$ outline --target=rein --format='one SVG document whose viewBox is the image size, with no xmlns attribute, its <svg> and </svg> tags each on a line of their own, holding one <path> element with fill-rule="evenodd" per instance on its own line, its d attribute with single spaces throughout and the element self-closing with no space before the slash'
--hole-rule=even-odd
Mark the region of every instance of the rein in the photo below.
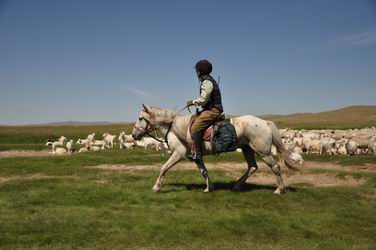
<svg viewBox="0 0 376 250">
<path fill-rule="evenodd" d="M 158 141 L 158 142 L 165 143 L 166 143 L 169 149 L 170 149 L 168 142 L 168 135 L 170 132 L 172 128 L 173 122 L 176 116 L 177 115 L 181 112 L 186 109 L 188 109 L 191 114 L 191 109 L 190 111 L 189 106 L 184 106 L 184 107 L 175 113 L 173 114 L 173 118 L 171 123 L 170 123 L 166 132 L 164 136 L 164 141 L 163 141 L 159 139 L 155 136 L 152 135 L 151 132 L 157 130 L 161 131 L 161 128 L 160 127 L 153 124 L 154 128 L 151 129 L 153 130 L 147 131 L 146 132 L 147 127 L 146 126 L 145 130 L 142 130 L 135 126 L 135 127 L 137 130 L 145 135 L 145 134 Z"/>
</svg>

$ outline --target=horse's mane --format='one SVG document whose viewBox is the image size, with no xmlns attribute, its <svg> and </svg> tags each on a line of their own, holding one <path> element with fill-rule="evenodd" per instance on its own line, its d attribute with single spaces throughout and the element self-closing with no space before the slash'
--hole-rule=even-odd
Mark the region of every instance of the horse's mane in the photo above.
<svg viewBox="0 0 376 250">
<path fill-rule="evenodd" d="M 156 107 L 150 107 L 150 108 L 158 118 L 167 122 L 172 122 L 172 121 L 174 117 L 174 112 L 173 112 L 170 110 L 162 108 Z"/>
<path fill-rule="evenodd" d="M 154 107 L 150 107 L 150 109 L 154 112 L 157 117 L 166 122 L 172 122 L 175 117 L 180 117 L 184 115 L 178 115 L 180 114 L 175 115 L 175 112 L 172 111 L 164 108 Z"/>
</svg>

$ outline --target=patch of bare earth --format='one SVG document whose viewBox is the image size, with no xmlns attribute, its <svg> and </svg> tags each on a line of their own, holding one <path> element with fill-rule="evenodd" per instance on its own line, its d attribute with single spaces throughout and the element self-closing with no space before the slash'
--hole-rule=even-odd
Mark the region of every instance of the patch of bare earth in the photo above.
<svg viewBox="0 0 376 250">
<path fill-rule="evenodd" d="M 31 157 L 44 156 L 48 156 L 50 151 L 46 150 L 34 151 L 36 150 L 11 150 L 9 151 L 0 151 L 0 158 L 20 157 Z"/>
<path fill-rule="evenodd" d="M 350 173 L 363 172 L 376 172 L 376 165 L 370 164 L 363 166 L 352 166 L 342 167 L 342 166 L 330 163 L 310 162 L 305 162 L 305 163 L 298 172 L 282 170 L 285 184 L 287 186 L 301 185 L 302 186 L 333 187 L 338 186 L 355 186 L 363 184 L 368 180 L 365 178 L 354 178 Z M 153 165 L 133 165 L 117 164 L 118 165 L 107 164 L 103 165 L 93 166 L 87 168 L 101 169 L 111 171 L 121 171 L 129 173 L 136 173 L 140 171 L 159 171 L 161 166 Z M 258 163 L 260 169 L 252 175 L 248 180 L 249 183 L 264 185 L 275 185 L 276 179 L 267 165 L 263 163 Z M 207 164 L 207 169 L 217 169 L 226 171 L 226 175 L 230 176 L 237 180 L 246 169 L 246 163 L 218 163 L 216 164 Z M 186 170 L 198 169 L 194 163 L 189 163 L 183 162 L 171 169 L 172 171 L 181 169 Z M 330 170 L 334 173 L 319 173 L 315 174 L 308 172 L 315 169 L 325 170 Z M 338 177 L 335 172 L 340 172 L 344 171 L 349 173 L 349 175 Z"/>
<path fill-rule="evenodd" d="M 3 182 L 11 181 L 16 180 L 30 180 L 49 179 L 53 179 L 66 178 L 75 179 L 79 177 L 73 176 L 53 176 L 41 174 L 32 174 L 34 175 L 20 176 L 17 175 L 13 176 L 8 176 L 4 177 L 0 176 L 0 183 Z"/>
</svg>

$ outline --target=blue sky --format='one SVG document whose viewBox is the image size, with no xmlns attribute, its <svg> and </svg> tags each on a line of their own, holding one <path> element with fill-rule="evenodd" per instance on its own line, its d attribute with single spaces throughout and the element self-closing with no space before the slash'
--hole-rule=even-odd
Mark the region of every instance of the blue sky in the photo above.
<svg viewBox="0 0 376 250">
<path fill-rule="evenodd" d="M 198 95 L 198 82 L 192 67 L 198 59 L 208 58 L 214 64 L 213 77 L 221 76 L 221 86 L 225 111 L 229 114 L 286 114 L 298 112 L 317 112 L 357 104 L 376 105 L 376 1 L 358 0 L 322 0 L 310 1 L 302 0 L 230 1 L 218 0 L 196 1 L 145 1 L 33 0 L 0 0 L 0 124 L 24 124 L 60 121 L 132 121 L 136 119 L 142 103 L 176 110 Z"/>
</svg>

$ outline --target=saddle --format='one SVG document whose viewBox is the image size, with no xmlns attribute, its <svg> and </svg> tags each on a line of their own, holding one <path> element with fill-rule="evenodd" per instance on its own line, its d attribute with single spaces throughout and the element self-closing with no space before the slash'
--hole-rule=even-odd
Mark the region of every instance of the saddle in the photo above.
<svg viewBox="0 0 376 250">
<path fill-rule="evenodd" d="M 209 142 L 211 146 L 211 150 L 213 154 L 219 154 L 223 152 L 228 152 L 237 150 L 237 137 L 235 129 L 228 119 L 226 121 L 224 113 L 222 114 L 215 123 L 206 129 L 203 134 L 203 138 L 204 142 Z M 189 127 L 189 134 L 191 134 L 191 128 L 193 124 L 196 120 L 198 116 L 197 115 L 193 115 L 190 120 Z"/>
<path fill-rule="evenodd" d="M 222 114 L 213 125 L 212 125 L 205 130 L 203 134 L 203 140 L 206 142 L 211 142 L 214 134 L 214 127 L 218 124 L 225 120 L 225 116 L 226 115 Z M 191 130 L 193 123 L 197 120 L 198 116 L 197 115 L 193 115 L 190 119 L 189 128 L 189 132 L 191 136 Z"/>
</svg>

